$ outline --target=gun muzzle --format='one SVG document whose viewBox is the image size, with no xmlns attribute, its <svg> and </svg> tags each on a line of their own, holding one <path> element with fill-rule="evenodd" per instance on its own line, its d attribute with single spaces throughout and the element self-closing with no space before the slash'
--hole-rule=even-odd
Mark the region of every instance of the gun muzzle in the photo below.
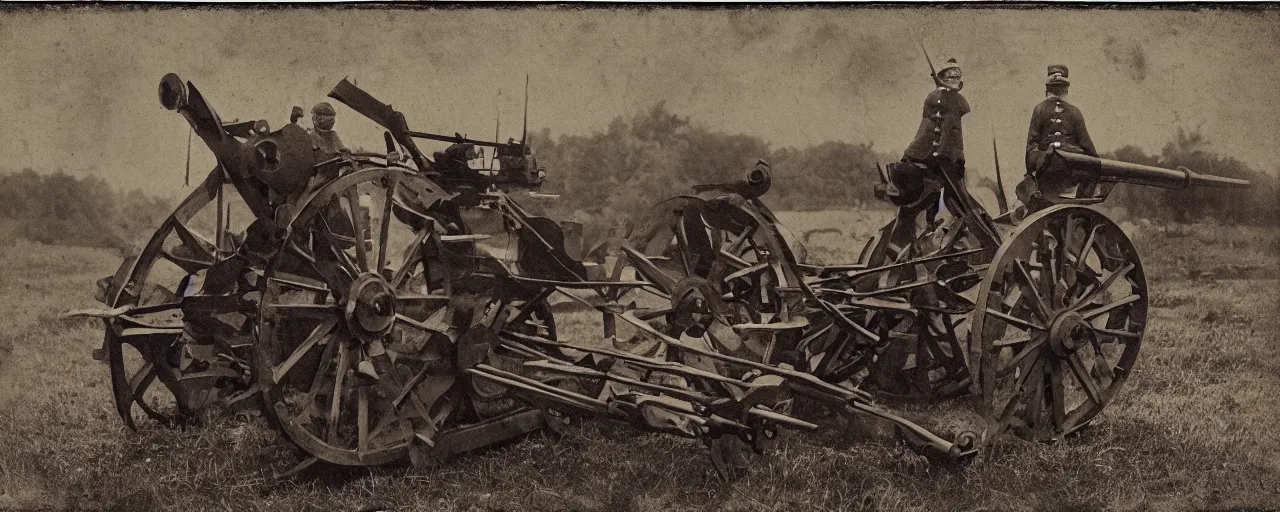
<svg viewBox="0 0 1280 512">
<path fill-rule="evenodd" d="M 1173 189 L 1183 189 L 1194 186 L 1241 189 L 1250 187 L 1251 183 L 1246 180 L 1199 173 L 1184 168 L 1170 169 L 1099 158 L 1081 154 L 1054 150 L 1049 156 L 1050 160 L 1047 168 L 1065 171 L 1070 174 L 1091 176 L 1099 182 L 1125 183 Z"/>
<path fill-rule="evenodd" d="M 159 85 L 159 96 L 162 106 L 168 110 L 176 110 L 186 105 L 187 101 L 187 92 L 186 87 L 178 75 L 171 73 L 167 73 L 162 79 Z"/>
</svg>

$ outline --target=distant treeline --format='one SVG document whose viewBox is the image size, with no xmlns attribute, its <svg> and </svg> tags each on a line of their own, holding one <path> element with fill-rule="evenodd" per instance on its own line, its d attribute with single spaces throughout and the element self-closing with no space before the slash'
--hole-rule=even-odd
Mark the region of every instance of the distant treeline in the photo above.
<svg viewBox="0 0 1280 512">
<path fill-rule="evenodd" d="M 563 194 L 551 212 L 593 225 L 604 219 L 616 225 L 634 219 L 644 206 L 679 193 L 688 193 L 692 184 L 739 180 L 756 159 L 768 160 L 773 169 L 773 186 L 764 201 L 776 210 L 783 211 L 889 207 L 873 198 L 873 186 L 880 181 L 876 165 L 899 160 L 900 155 L 877 152 L 868 144 L 828 142 L 803 149 L 787 148 L 773 149 L 761 138 L 710 131 L 668 111 L 661 103 L 629 120 L 617 116 L 605 131 L 586 136 L 563 136 L 553 140 L 545 129 L 533 141 L 540 163 L 548 168 L 548 190 Z M 1256 171 L 1237 160 L 1202 150 L 1208 142 L 1198 131 L 1179 131 L 1158 155 L 1148 155 L 1129 145 L 1103 157 L 1169 168 L 1184 166 L 1198 172 L 1252 180 L 1254 189 L 1243 191 L 1202 188 L 1175 191 L 1131 185 L 1117 186 L 1106 204 L 1125 208 L 1132 217 L 1183 223 L 1211 220 L 1239 224 L 1280 225 L 1280 189 L 1275 176 Z M 1003 175 L 1008 199 L 1014 201 L 1014 187 L 1022 178 L 1022 166 Z M 996 189 L 993 180 L 969 178 L 969 186 Z"/>
<path fill-rule="evenodd" d="M 764 200 L 774 209 L 784 211 L 889 207 L 873 199 L 873 186 L 880 181 L 875 165 L 896 160 L 900 155 L 877 152 L 870 144 L 828 142 L 806 148 L 774 148 L 758 137 L 712 131 L 673 113 L 661 103 L 630 118 L 616 117 L 605 130 L 590 135 L 553 137 L 546 128 L 530 138 L 540 164 L 549 170 L 543 192 L 561 194 L 558 200 L 545 202 L 545 213 L 559 220 L 573 220 L 587 224 L 587 239 L 593 239 L 605 230 L 637 222 L 650 205 L 675 195 L 689 193 L 693 184 L 730 182 L 741 179 L 758 158 L 769 162 L 773 170 L 773 187 Z M 117 192 L 104 180 L 94 176 L 77 178 L 62 172 L 46 175 L 26 170 L 19 173 L 0 173 L 0 236 L 7 232 L 45 243 L 126 249 L 153 230 L 174 206 L 170 202 L 146 196 L 139 191 Z M 1136 147 L 1123 147 L 1103 157 L 1169 168 L 1184 166 L 1199 172 L 1253 180 L 1253 190 L 1241 191 L 1200 188 L 1177 191 L 1127 185 L 1117 187 L 1107 204 L 1126 208 L 1131 217 L 1181 223 L 1213 220 L 1235 224 L 1280 225 L 1280 187 L 1275 176 L 1256 171 L 1235 159 L 1202 150 L 1207 144 L 1200 132 L 1179 131 L 1158 155 L 1148 155 Z M 1009 199 L 1022 173 L 1020 168 L 1003 176 Z M 995 187 L 989 179 L 971 180 L 970 187 Z M 521 201 L 536 210 L 542 201 Z"/>
<path fill-rule="evenodd" d="M 806 149 L 774 148 L 760 137 L 711 131 L 673 113 L 660 103 L 628 120 L 619 116 L 604 131 L 585 136 L 561 136 L 554 140 L 547 129 L 531 138 L 540 165 L 547 167 L 548 177 L 543 191 L 562 195 L 547 208 L 552 215 L 589 224 L 587 228 L 616 227 L 640 220 L 637 216 L 662 199 L 691 192 L 691 185 L 740 181 L 757 160 L 766 160 L 773 169 L 772 187 L 763 200 L 776 210 L 852 209 L 867 206 L 882 207 L 873 199 L 873 187 L 879 180 L 876 163 L 893 161 L 899 157 L 878 152 L 871 145 L 829 141 Z"/>
<path fill-rule="evenodd" d="M 14 235 L 47 244 L 97 247 L 127 250 L 139 238 L 154 230 L 174 206 L 168 201 L 148 196 L 136 189 L 129 192 L 116 192 L 107 181 L 96 176 L 79 178 L 60 171 L 49 174 L 39 174 L 30 169 L 15 173 L 0 173 L 0 235 Z"/>
</svg>

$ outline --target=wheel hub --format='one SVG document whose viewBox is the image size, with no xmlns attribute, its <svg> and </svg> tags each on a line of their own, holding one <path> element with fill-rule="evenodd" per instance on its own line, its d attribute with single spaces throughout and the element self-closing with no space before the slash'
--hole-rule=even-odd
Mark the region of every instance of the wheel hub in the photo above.
<svg viewBox="0 0 1280 512">
<path fill-rule="evenodd" d="M 1091 330 L 1088 323 L 1078 311 L 1066 311 L 1056 315 L 1049 330 L 1050 344 L 1055 353 L 1061 356 L 1068 356 L 1076 350 L 1090 342 Z"/>
<path fill-rule="evenodd" d="M 349 330 L 358 338 L 367 341 L 379 338 L 390 332 L 396 315 L 395 308 L 395 295 L 391 286 L 383 277 L 371 273 L 362 275 L 353 282 L 349 290 L 347 303 L 345 307 L 345 317 Z"/>
<path fill-rule="evenodd" d="M 676 283 L 671 297 L 674 314 L 671 322 L 683 332 L 687 331 L 694 336 L 701 336 L 713 320 L 716 312 L 710 299 L 715 293 L 704 279 L 696 277 L 689 277 Z"/>
</svg>

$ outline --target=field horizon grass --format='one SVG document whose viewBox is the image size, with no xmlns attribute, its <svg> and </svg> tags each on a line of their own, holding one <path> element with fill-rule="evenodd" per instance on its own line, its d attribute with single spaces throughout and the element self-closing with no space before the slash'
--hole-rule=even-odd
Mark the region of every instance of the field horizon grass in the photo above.
<svg viewBox="0 0 1280 512">
<path fill-rule="evenodd" d="M 720 482 L 701 443 L 659 434 L 640 433 L 623 424 L 594 419 L 575 422 L 561 438 L 539 433 L 427 467 L 397 466 L 372 469 L 339 469 L 319 465 L 292 478 L 275 478 L 300 460 L 299 453 L 256 413 L 212 412 L 201 426 L 173 429 L 146 422 L 136 432 L 126 429 L 114 412 L 106 366 L 90 358 L 102 337 L 100 321 L 58 319 L 62 311 L 99 306 L 93 299 L 94 281 L 114 271 L 121 261 L 113 251 L 43 245 L 22 240 L 0 250 L 0 293 L 7 311 L 0 319 L 0 510 L 883 510 L 1276 510 L 1280 505 L 1280 358 L 1275 342 L 1280 340 L 1280 228 L 1131 225 L 1145 269 L 1150 296 L 1149 322 L 1134 375 L 1093 425 L 1067 442 L 1040 445 L 1002 436 L 970 462 L 931 464 L 903 447 L 883 423 L 823 418 L 818 433 L 786 432 L 776 449 L 736 483 Z M 810 233 L 806 242 L 812 254 L 846 263 L 855 260 L 866 236 L 886 218 L 875 212 L 779 213 L 797 235 L 835 224 L 841 230 Z M 972 409 L 964 399 L 935 405 L 892 406 L 945 431 L 947 418 Z"/>
</svg>

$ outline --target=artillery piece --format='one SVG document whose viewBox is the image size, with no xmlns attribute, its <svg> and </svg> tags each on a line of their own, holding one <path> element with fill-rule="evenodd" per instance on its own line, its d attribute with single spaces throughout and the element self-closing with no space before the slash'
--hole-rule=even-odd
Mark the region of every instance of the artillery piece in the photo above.
<svg viewBox="0 0 1280 512">
<path fill-rule="evenodd" d="M 667 230 L 655 251 L 687 263 L 688 275 L 703 279 L 710 301 L 712 335 L 756 328 L 741 324 L 746 317 L 772 329 L 765 341 L 752 344 L 712 339 L 714 347 L 756 346 L 752 356 L 763 362 L 785 363 L 829 382 L 871 391 L 878 397 L 936 400 L 969 394 L 984 421 L 986 438 L 1007 431 L 1032 439 L 1059 439 L 1083 427 L 1113 399 L 1134 367 L 1146 325 L 1147 291 L 1139 255 L 1123 231 L 1100 212 L 1086 206 L 1102 202 L 1116 182 L 1178 189 L 1189 186 L 1244 188 L 1248 181 L 1101 159 L 1057 151 L 1048 154 L 1048 165 L 1033 178 L 1038 190 L 1025 219 L 1006 211 L 993 219 L 949 178 L 928 185 L 920 198 L 900 206 L 898 216 L 867 243 L 857 264 L 812 266 L 795 260 L 791 253 L 735 236 L 698 208 L 676 205 L 658 217 Z M 914 218 L 945 197 L 954 218 L 930 225 Z M 756 216 L 777 223 L 761 202 L 747 201 Z"/>
<path fill-rule="evenodd" d="M 204 182 L 168 217 L 139 254 L 126 260 L 115 275 L 100 281 L 98 299 L 112 309 L 79 314 L 101 318 L 106 328 L 102 352 L 109 365 L 118 413 L 131 428 L 144 416 L 173 426 L 213 403 L 259 405 L 269 421 L 315 461 L 362 466 L 426 457 L 441 458 L 559 423 L 568 413 L 584 412 L 622 420 L 640 428 L 706 440 L 722 473 L 740 469 L 741 451 L 763 451 L 783 428 L 816 428 L 789 413 L 793 393 L 816 397 L 848 412 L 875 415 L 900 424 L 944 453 L 959 455 L 971 448 L 972 438 L 955 444 L 871 404 L 865 392 L 836 386 L 789 367 L 730 356 L 698 342 L 705 325 L 697 282 L 679 281 L 659 270 L 660 263 L 632 249 L 603 281 L 564 248 L 565 232 L 552 220 L 530 214 L 501 188 L 538 187 L 544 174 L 533 165 L 513 165 L 497 178 L 425 158 L 414 138 L 470 144 L 475 141 L 410 131 L 403 115 L 344 80 L 329 95 L 386 128 L 387 154 L 323 154 L 294 123 L 273 132 L 265 121 L 225 124 L 194 85 L 170 74 L 160 82 L 161 105 L 182 115 L 219 161 Z M 646 354 L 559 339 L 548 297 L 558 293 L 601 311 L 602 339 L 617 340 L 620 327 L 665 349 Z M 777 219 L 759 216 L 749 203 L 769 169 L 755 168 L 746 183 L 704 189 L 714 207 L 736 228 L 752 226 L 767 235 Z M 476 244 L 489 235 L 472 233 L 460 213 L 467 206 L 499 211 L 517 246 L 514 259 L 499 259 Z M 226 222 L 225 184 L 232 186 L 254 217 L 241 232 Z M 215 203 L 215 237 L 202 237 L 194 226 Z M 630 291 L 660 298 L 652 309 L 620 302 Z M 783 255 L 786 243 L 774 236 L 762 241 Z M 636 269 L 641 280 L 622 280 L 624 266 Z M 523 139 L 516 153 L 531 156 Z M 731 376 L 726 366 L 751 370 Z"/>
<path fill-rule="evenodd" d="M 914 235 L 904 243 L 872 240 L 858 265 L 813 266 L 799 262 L 777 217 L 760 200 L 771 184 L 771 169 L 761 161 L 740 182 L 697 187 L 694 194 L 661 202 L 655 220 L 620 245 L 621 256 L 606 269 L 567 250 L 561 224 L 529 213 L 507 191 L 538 188 L 546 174 L 532 162 L 526 139 L 505 145 L 409 130 L 404 115 L 343 79 L 329 95 L 385 128 L 386 154 L 322 154 L 294 123 L 273 132 L 265 121 L 225 125 L 194 85 L 171 74 L 159 86 L 162 106 L 181 113 L 217 158 L 219 164 L 162 225 L 141 252 L 100 283 L 104 342 L 118 412 L 131 428 L 137 412 L 171 425 L 214 402 L 259 405 L 267 418 L 314 461 L 356 466 L 446 457 L 546 427 L 556 429 L 570 413 L 585 413 L 621 420 L 642 429 L 704 440 L 720 473 L 732 476 L 745 468 L 745 453 L 762 453 L 784 429 L 810 430 L 818 426 L 791 414 L 795 396 L 815 400 L 845 414 L 868 415 L 890 421 L 919 446 L 954 458 L 974 454 L 978 435 L 964 431 L 949 440 L 875 405 L 872 394 L 860 387 L 871 372 L 907 374 L 894 352 L 918 356 L 912 378 L 973 394 L 992 434 L 1007 430 L 1065 435 L 1095 416 L 1118 390 L 1134 361 L 1145 323 L 1146 290 L 1136 252 L 1115 224 L 1078 204 L 1055 204 L 1033 214 L 1007 234 L 952 182 L 936 189 L 958 199 L 956 222 L 942 227 L 941 242 L 923 251 Z M 560 339 L 549 300 L 556 293 L 600 313 L 601 344 Z M 432 162 L 414 139 L 492 146 L 510 161 L 497 176 L 480 173 L 440 152 Z M 1061 169 L 1043 174 L 1047 183 L 1137 180 L 1174 183 L 1145 169 L 1091 173 L 1063 154 Z M 517 250 L 502 258 L 476 243 L 494 234 L 474 233 L 461 213 L 466 207 L 496 211 Z M 254 215 L 242 233 L 225 218 L 227 183 Z M 1088 402 L 1079 407 L 1064 407 L 1064 368 L 1070 368 Z M 192 225 L 213 201 L 217 203 L 213 241 L 198 234 Z M 1052 200 L 1091 201 L 1054 184 Z M 1186 181 L 1239 184 L 1188 173 Z M 892 224 L 882 232 L 893 238 L 911 230 Z M 1103 354 L 1102 345 L 1118 346 L 1119 355 Z M 625 351 L 625 333 L 640 345 Z"/>
</svg>

